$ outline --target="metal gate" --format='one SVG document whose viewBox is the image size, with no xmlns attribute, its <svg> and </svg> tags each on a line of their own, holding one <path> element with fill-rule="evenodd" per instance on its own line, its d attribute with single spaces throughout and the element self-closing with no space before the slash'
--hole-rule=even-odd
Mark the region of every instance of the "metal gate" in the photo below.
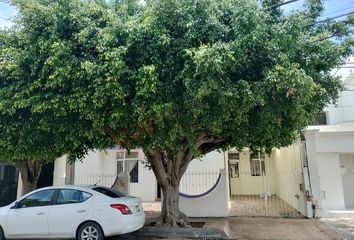
<svg viewBox="0 0 354 240">
<path fill-rule="evenodd" d="M 249 151 L 237 152 L 228 152 L 230 190 L 231 207 L 230 216 L 236 216 L 290 217 L 302 217 L 305 210 L 305 201 L 304 194 L 302 190 L 303 183 L 302 166 L 302 161 L 300 151 L 301 146 L 292 146 L 292 147 L 276 150 L 269 156 L 265 154 L 253 154 Z"/>
</svg>

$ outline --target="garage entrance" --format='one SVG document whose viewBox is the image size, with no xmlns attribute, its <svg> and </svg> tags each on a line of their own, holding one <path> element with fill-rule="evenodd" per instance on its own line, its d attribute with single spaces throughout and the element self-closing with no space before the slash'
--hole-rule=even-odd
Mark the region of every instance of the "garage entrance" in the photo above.
<svg viewBox="0 0 354 240">
<path fill-rule="evenodd" d="M 274 150 L 270 156 L 263 153 L 254 154 L 249 151 L 244 151 L 240 152 L 234 151 L 229 151 L 227 155 L 229 166 L 229 172 L 231 208 L 230 215 L 235 216 L 289 217 L 302 217 L 305 212 L 305 195 L 303 189 L 303 181 L 301 151 L 301 145 L 286 148 Z"/>
</svg>

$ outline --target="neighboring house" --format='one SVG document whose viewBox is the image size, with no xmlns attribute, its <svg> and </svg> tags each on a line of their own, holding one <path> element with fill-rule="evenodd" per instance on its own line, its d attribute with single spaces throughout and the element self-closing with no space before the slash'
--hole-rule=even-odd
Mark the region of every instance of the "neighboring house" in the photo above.
<svg viewBox="0 0 354 240">
<path fill-rule="evenodd" d="M 345 89 L 340 95 L 336 105 L 330 105 L 325 108 L 323 112 L 322 123 L 325 125 L 309 126 L 306 130 L 305 135 L 307 147 L 307 152 L 309 167 L 311 175 L 311 180 L 313 199 L 316 204 L 316 215 L 322 217 L 349 216 L 354 218 L 354 71 L 354 58 L 350 58 L 345 65 L 340 68 L 333 70 L 333 74 L 339 76 L 343 82 Z"/>
<path fill-rule="evenodd" d="M 273 149 L 271 155 L 261 154 L 253 154 L 247 148 L 240 152 L 234 149 L 224 152 L 214 151 L 199 159 L 194 159 L 181 181 L 180 190 L 180 207 L 188 216 L 237 216 L 306 217 L 354 216 L 354 196 L 354 75 L 351 71 L 354 66 L 354 59 L 350 59 L 346 65 L 339 69 L 334 70 L 333 74 L 340 76 L 347 89 L 341 93 L 337 105 L 327 106 L 317 120 L 319 125 L 306 127 L 305 138 L 296 142 L 287 148 Z M 129 194 L 138 196 L 144 201 L 154 201 L 161 198 L 161 192 L 153 173 L 146 165 L 146 159 L 141 149 L 133 149 L 129 152 L 120 148 L 115 148 L 102 151 L 91 151 L 83 161 L 70 164 L 64 156 L 55 162 L 53 181 L 53 185 L 76 184 L 98 184 L 108 186 L 112 186 L 120 172 L 126 172 L 129 176 Z"/>
</svg>

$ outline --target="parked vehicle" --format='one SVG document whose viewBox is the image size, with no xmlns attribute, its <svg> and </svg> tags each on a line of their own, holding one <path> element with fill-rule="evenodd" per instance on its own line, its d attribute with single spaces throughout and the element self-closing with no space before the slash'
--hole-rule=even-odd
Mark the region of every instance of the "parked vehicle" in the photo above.
<svg viewBox="0 0 354 240">
<path fill-rule="evenodd" d="M 75 238 L 79 240 L 101 240 L 105 237 L 128 233 L 140 229 L 144 224 L 145 220 L 145 216 L 140 199 L 135 197 L 126 197 L 121 193 L 109 188 L 98 186 L 87 186 L 83 187 L 73 186 L 64 186 L 62 187 L 47 187 L 36 190 L 24 196 L 17 201 L 7 206 L 0 208 L 0 240 L 18 238 L 46 239 L 55 238 Z"/>
</svg>

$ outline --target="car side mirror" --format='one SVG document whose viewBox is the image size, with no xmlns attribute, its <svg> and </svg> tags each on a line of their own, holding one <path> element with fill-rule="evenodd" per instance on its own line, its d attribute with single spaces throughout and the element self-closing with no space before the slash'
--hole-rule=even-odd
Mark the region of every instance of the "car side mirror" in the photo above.
<svg viewBox="0 0 354 240">
<path fill-rule="evenodd" d="M 20 207 L 20 203 L 19 202 L 15 202 L 15 205 L 10 208 L 11 209 L 16 209 Z"/>
</svg>

